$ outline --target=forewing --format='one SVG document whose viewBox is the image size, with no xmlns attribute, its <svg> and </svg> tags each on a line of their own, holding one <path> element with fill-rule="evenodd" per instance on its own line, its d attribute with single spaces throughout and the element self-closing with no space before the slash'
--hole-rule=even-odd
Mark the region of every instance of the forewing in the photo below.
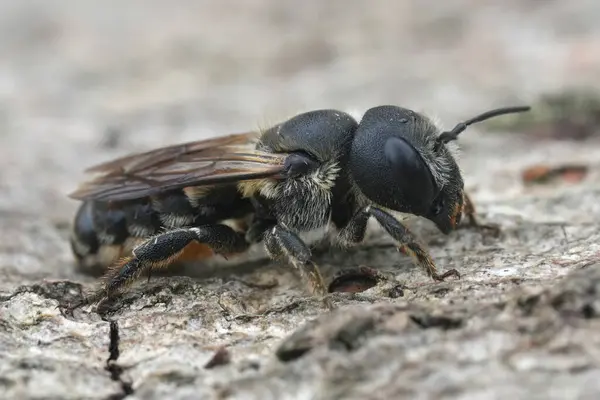
<svg viewBox="0 0 600 400">
<path fill-rule="evenodd" d="M 101 173 L 98 177 L 83 183 L 70 197 L 82 200 L 119 201 L 132 200 L 190 186 L 201 186 L 278 176 L 283 170 L 283 165 L 286 155 L 263 152 L 254 149 L 254 140 L 256 133 L 243 133 L 166 147 L 124 157 L 89 168 L 86 172 Z"/>
<path fill-rule="evenodd" d="M 86 169 L 86 172 L 93 173 L 115 174 L 132 173 L 141 171 L 164 164 L 169 164 L 183 157 L 191 155 L 199 155 L 207 151 L 218 152 L 220 148 L 222 152 L 237 146 L 246 147 L 251 148 L 257 136 L 256 132 L 242 133 L 179 144 L 163 147 L 140 153 L 133 154 L 96 165 Z"/>
</svg>

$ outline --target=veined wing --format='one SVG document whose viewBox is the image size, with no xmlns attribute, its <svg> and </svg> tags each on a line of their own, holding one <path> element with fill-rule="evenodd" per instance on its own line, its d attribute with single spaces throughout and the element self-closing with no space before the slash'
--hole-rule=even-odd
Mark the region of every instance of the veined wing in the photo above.
<svg viewBox="0 0 600 400">
<path fill-rule="evenodd" d="M 199 186 L 228 183 L 246 180 L 274 177 L 281 174 L 287 154 L 264 152 L 254 148 L 257 133 L 249 132 L 174 145 L 127 156 L 91 167 L 86 172 L 101 174 L 82 184 L 70 197 L 82 200 L 117 201 L 132 200 L 190 186 Z"/>
</svg>

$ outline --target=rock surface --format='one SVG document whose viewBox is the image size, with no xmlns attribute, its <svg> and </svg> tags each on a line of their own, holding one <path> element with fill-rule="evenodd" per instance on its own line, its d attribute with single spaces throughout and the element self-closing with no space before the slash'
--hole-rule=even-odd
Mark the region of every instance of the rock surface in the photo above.
<svg viewBox="0 0 600 400">
<path fill-rule="evenodd" d="M 328 107 L 361 109 L 389 102 L 435 113 L 447 126 L 491 107 L 534 102 L 540 94 L 579 85 L 600 90 L 600 4 L 596 1 L 444 1 L 308 1 L 254 0 L 244 1 L 28 1 L 8 0 L 0 3 L 0 316 L 0 398 L 57 399 L 223 399 L 333 399 L 446 398 L 469 399 L 593 399 L 600 394 L 600 217 L 599 140 L 549 140 L 508 132 L 492 133 L 475 126 L 462 136 L 461 168 L 483 222 L 500 225 L 500 237 L 466 228 L 444 237 L 423 221 L 408 221 L 428 245 L 441 270 L 458 268 L 463 278 L 434 284 L 376 230 L 366 244 L 348 252 L 324 251 L 316 256 L 329 281 L 344 268 L 367 266 L 392 277 L 361 293 L 332 293 L 335 310 L 325 310 L 319 301 L 307 297 L 293 271 L 284 264 L 263 261 L 191 269 L 184 276 L 160 277 L 136 285 L 124 297 L 102 309 L 103 317 L 118 321 L 120 355 L 107 371 L 111 331 L 95 307 L 77 310 L 72 318 L 63 316 L 57 306 L 78 300 L 97 281 L 74 267 L 66 237 L 77 204 L 66 197 L 79 181 L 85 166 L 133 151 L 261 126 L 299 110 Z M 579 183 L 522 184 L 521 171 L 537 163 L 556 165 L 573 162 L 588 165 L 589 173 Z"/>
</svg>

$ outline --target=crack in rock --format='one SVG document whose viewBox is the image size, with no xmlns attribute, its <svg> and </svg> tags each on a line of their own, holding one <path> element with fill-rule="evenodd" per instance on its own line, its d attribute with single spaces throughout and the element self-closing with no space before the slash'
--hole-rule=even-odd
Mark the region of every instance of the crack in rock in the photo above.
<svg viewBox="0 0 600 400">
<path fill-rule="evenodd" d="M 118 322 L 115 320 L 110 321 L 109 340 L 109 356 L 106 362 L 106 369 L 110 374 L 112 380 L 120 384 L 122 391 L 122 395 L 116 395 L 111 397 L 111 400 L 119 400 L 133 394 L 134 392 L 131 382 L 124 380 L 122 376 L 125 369 L 117 363 L 120 355 L 120 351 L 119 347 L 120 343 L 120 339 Z"/>
</svg>

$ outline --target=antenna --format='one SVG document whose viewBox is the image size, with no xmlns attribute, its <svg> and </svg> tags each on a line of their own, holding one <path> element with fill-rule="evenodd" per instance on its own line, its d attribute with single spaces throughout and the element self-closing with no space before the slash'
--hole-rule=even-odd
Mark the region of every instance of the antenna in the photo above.
<svg viewBox="0 0 600 400">
<path fill-rule="evenodd" d="M 466 130 L 467 127 L 473 124 L 498 116 L 513 113 L 525 112 L 530 110 L 531 106 L 516 106 L 514 107 L 510 107 L 500 108 L 488 111 L 464 122 L 458 123 L 452 130 L 441 133 L 437 138 L 434 148 L 436 151 L 440 148 L 442 144 L 447 143 L 451 141 L 456 140 L 459 134 Z"/>
</svg>

